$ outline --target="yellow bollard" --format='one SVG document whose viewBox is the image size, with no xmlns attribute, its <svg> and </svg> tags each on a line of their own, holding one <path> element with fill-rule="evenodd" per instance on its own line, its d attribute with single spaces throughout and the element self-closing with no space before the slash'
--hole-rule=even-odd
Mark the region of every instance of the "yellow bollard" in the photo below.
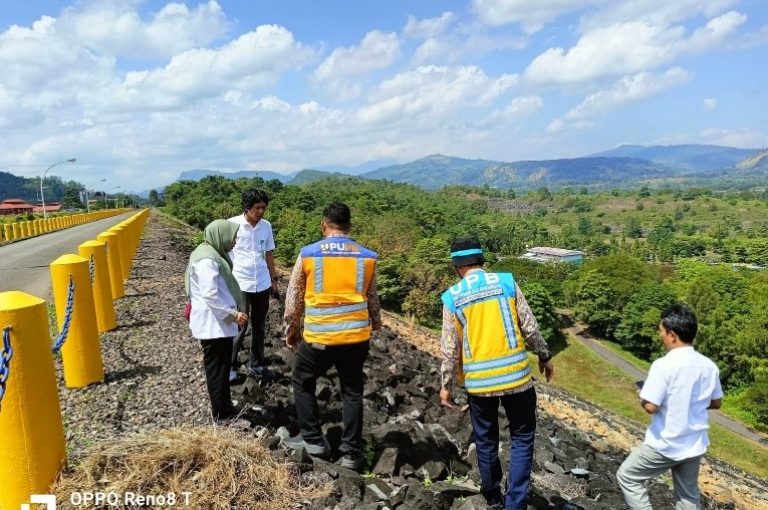
<svg viewBox="0 0 768 510">
<path fill-rule="evenodd" d="M 117 234 L 107 231 L 97 235 L 97 240 L 105 243 L 106 247 L 107 259 L 110 276 L 111 293 L 113 301 L 125 295 L 122 273 L 120 249 Z"/>
<path fill-rule="evenodd" d="M 23 503 L 28 503 L 31 494 L 45 494 L 64 465 L 66 456 L 64 435 L 48 326 L 46 301 L 22 292 L 11 291 L 0 293 L 0 333 L 5 327 L 11 326 L 9 339 L 14 354 L 8 363 L 9 371 L 5 393 L 1 403 L 0 415 L 0 477 L 2 484 L 0 491 L 0 510 L 18 510 Z M 3 350 L 4 339 L 0 339 L 0 350 Z"/>
<path fill-rule="evenodd" d="M 70 291 L 70 281 L 74 284 L 73 303 L 66 341 L 61 349 L 65 384 L 71 388 L 79 388 L 104 380 L 104 373 L 90 280 L 88 260 L 77 255 L 69 254 L 60 257 L 50 264 L 53 292 L 57 315 L 59 331 L 66 330 L 67 308 Z"/>
<path fill-rule="evenodd" d="M 15 223 L 12 223 L 13 237 L 15 239 L 20 239 L 21 237 L 21 230 L 19 225 L 17 222 L 13 222 Z"/>
<path fill-rule="evenodd" d="M 7 223 L 3 225 L 4 233 L 4 237 L 5 241 L 9 241 L 15 239 L 12 224 Z"/>
<path fill-rule="evenodd" d="M 129 243 L 127 238 L 128 234 L 127 229 L 121 223 L 108 230 L 117 234 L 118 243 L 120 247 L 121 265 L 123 281 L 127 281 L 129 278 L 131 266 L 131 260 Z"/>
<path fill-rule="evenodd" d="M 112 330 L 117 327 L 109 273 L 106 250 L 106 242 L 92 240 L 79 245 L 78 250 L 80 256 L 89 260 L 89 269 L 91 273 L 93 298 L 98 330 L 100 333 Z"/>
</svg>

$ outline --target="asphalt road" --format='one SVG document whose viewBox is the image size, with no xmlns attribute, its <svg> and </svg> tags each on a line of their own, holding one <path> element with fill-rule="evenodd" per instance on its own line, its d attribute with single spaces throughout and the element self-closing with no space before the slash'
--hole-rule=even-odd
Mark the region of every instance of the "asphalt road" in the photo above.
<svg viewBox="0 0 768 510">
<path fill-rule="evenodd" d="M 15 290 L 22 291 L 46 300 L 50 299 L 51 290 L 50 271 L 49 264 L 60 256 L 66 254 L 77 254 L 79 245 L 86 241 L 93 240 L 102 232 L 126 219 L 136 212 L 131 212 L 27 239 L 0 246 L 0 292 Z"/>
<path fill-rule="evenodd" d="M 588 335 L 583 334 L 584 326 L 578 324 L 563 330 L 569 335 L 577 339 L 607 361 L 619 368 L 633 377 L 637 380 L 645 380 L 647 373 L 645 370 L 639 368 L 619 356 L 609 349 L 602 345 L 600 341 Z M 709 413 L 711 421 L 720 425 L 729 430 L 738 434 L 743 437 L 764 445 L 768 445 L 768 437 L 752 430 L 748 428 L 742 423 L 730 418 L 719 411 L 714 410 L 710 410 Z"/>
</svg>

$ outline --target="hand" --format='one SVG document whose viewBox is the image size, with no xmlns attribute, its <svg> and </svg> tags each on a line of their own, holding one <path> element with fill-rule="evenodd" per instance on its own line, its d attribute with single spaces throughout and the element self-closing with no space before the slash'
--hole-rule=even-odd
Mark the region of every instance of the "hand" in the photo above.
<svg viewBox="0 0 768 510">
<path fill-rule="evenodd" d="M 440 388 L 440 397 L 441 405 L 452 409 L 454 406 L 451 400 L 451 390 L 447 388 Z"/>
<path fill-rule="evenodd" d="M 285 343 L 287 348 L 295 353 L 297 351 L 301 338 L 297 335 L 293 334 L 291 335 L 287 335 L 285 339 Z"/>
<path fill-rule="evenodd" d="M 277 281 L 273 279 L 271 287 L 271 297 L 274 299 L 279 300 L 280 298 L 280 293 Z"/>
<path fill-rule="evenodd" d="M 247 324 L 249 318 L 247 314 L 242 312 L 236 312 L 235 317 L 235 321 L 238 325 L 239 326 L 243 326 Z"/>
<path fill-rule="evenodd" d="M 554 367 L 551 360 L 544 363 L 539 360 L 539 372 L 545 374 L 546 380 L 548 382 L 550 382 L 554 374 Z"/>
</svg>

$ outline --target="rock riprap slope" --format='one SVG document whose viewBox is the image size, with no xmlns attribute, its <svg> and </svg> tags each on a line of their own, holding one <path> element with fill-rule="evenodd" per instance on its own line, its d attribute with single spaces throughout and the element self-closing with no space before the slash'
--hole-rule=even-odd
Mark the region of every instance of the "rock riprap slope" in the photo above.
<svg viewBox="0 0 768 510">
<path fill-rule="evenodd" d="M 328 460 L 317 459 L 300 452 L 288 452 L 280 446 L 281 438 L 298 432 L 290 382 L 290 368 L 294 354 L 284 347 L 279 328 L 282 306 L 272 301 L 267 340 L 268 361 L 278 377 L 264 382 L 241 376 L 232 389 L 253 427 L 247 432 L 265 440 L 277 457 L 294 463 L 306 479 L 334 482 L 336 490 L 324 501 L 297 502 L 297 508 L 485 509 L 483 498 L 477 493 L 478 479 L 469 416 L 458 409 L 447 410 L 439 406 L 437 394 L 439 382 L 436 336 L 388 315 L 385 328 L 373 342 L 366 366 L 365 407 L 366 472 L 359 474 L 334 465 L 341 434 L 341 400 L 334 370 L 319 380 L 317 390 L 325 433 L 335 453 Z M 183 274 L 190 248 L 187 241 L 193 230 L 164 216 L 153 214 L 138 252 L 125 297 L 117 302 L 118 330 L 102 335 L 102 348 L 107 375 L 105 383 L 80 390 L 60 390 L 70 458 L 75 461 L 91 443 L 142 430 L 210 423 L 200 348 L 191 337 L 182 315 L 184 301 Z M 539 410 L 532 489 L 528 509 L 584 508 L 582 509 L 625 509 L 614 475 L 629 447 L 638 443 L 643 429 L 542 383 L 537 385 Z M 707 492 L 703 508 L 766 509 L 766 481 L 755 480 L 709 460 L 702 470 L 702 486 Z M 666 479 L 652 483 L 652 498 L 655 508 L 672 508 L 672 493 Z M 508 441 L 502 442 L 501 463 L 508 461 Z M 459 404 L 466 399 L 458 393 Z"/>
</svg>

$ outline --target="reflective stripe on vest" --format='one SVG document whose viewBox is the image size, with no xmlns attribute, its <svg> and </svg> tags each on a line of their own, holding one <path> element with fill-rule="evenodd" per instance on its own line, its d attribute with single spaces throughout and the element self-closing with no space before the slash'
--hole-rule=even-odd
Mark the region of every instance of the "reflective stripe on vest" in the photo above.
<svg viewBox="0 0 768 510">
<path fill-rule="evenodd" d="M 442 300 L 453 316 L 455 326 L 462 338 L 462 371 L 460 378 L 468 392 L 480 394 L 511 389 L 530 381 L 531 373 L 527 354 L 518 323 L 515 302 L 515 283 L 511 274 L 476 271 L 467 275 L 459 283 L 443 293 Z"/>
<path fill-rule="evenodd" d="M 468 392 L 473 393 L 472 389 L 476 392 L 483 392 L 500 391 L 506 389 L 513 388 L 522 384 L 520 381 L 527 382 L 531 375 L 530 365 L 525 368 L 502 376 L 496 376 L 470 379 L 466 379 L 464 384 Z"/>
</svg>

